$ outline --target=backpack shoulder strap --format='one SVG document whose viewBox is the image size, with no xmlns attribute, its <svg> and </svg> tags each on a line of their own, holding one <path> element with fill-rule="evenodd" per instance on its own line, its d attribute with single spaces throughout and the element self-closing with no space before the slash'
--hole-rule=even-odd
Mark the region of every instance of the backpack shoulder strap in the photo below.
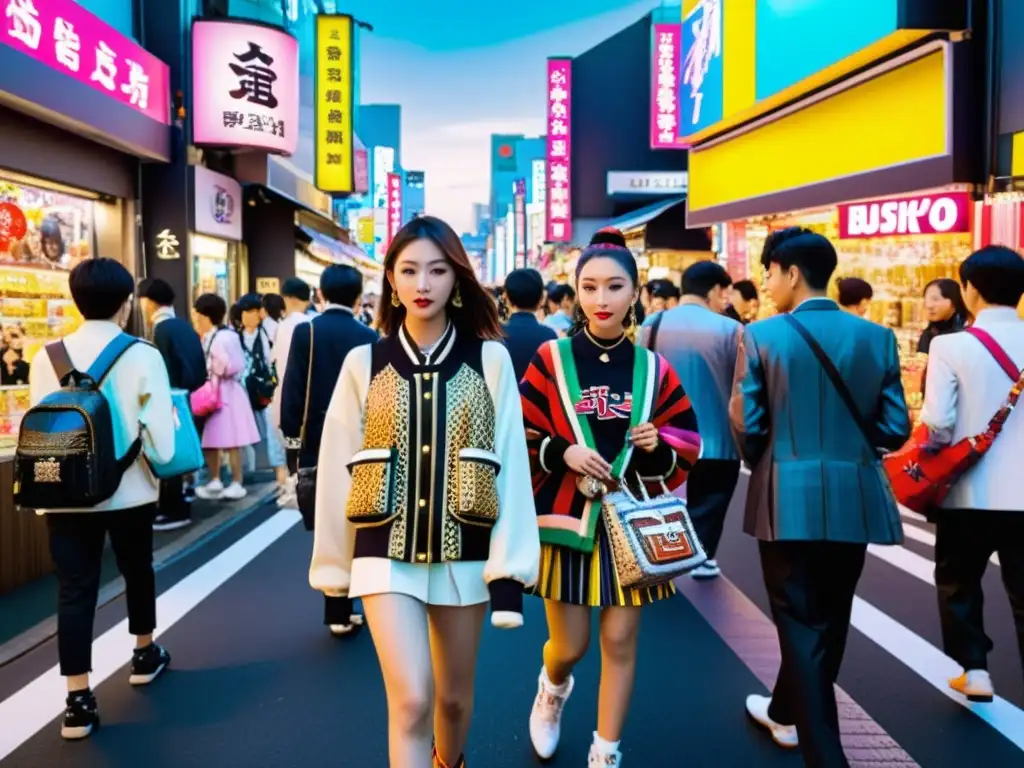
<svg viewBox="0 0 1024 768">
<path fill-rule="evenodd" d="M 966 329 L 965 332 L 973 336 L 982 344 L 1011 380 L 1016 382 L 1021 375 L 1021 373 L 1005 351 L 991 335 L 983 329 L 972 326 Z"/>
<path fill-rule="evenodd" d="M 656 315 L 652 323 L 649 333 L 647 346 L 649 350 L 656 351 L 656 346 L 658 333 L 664 314 L 664 310 Z"/>
<path fill-rule="evenodd" d="M 88 376 L 94 381 L 97 388 L 99 388 L 116 363 L 125 352 L 139 340 L 139 339 L 123 332 L 118 334 L 102 351 L 87 371 Z"/>
<path fill-rule="evenodd" d="M 74 368 L 63 340 L 59 340 L 46 345 L 45 350 L 50 360 L 59 383 L 63 382 L 63 380 Z"/>
</svg>

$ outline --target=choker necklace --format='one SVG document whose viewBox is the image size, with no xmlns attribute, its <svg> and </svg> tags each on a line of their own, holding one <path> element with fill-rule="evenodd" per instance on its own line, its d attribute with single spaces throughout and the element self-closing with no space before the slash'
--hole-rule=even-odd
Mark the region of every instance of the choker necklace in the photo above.
<svg viewBox="0 0 1024 768">
<path fill-rule="evenodd" d="M 598 358 L 601 363 L 610 363 L 610 358 L 608 351 L 615 348 L 626 340 L 626 335 L 624 334 L 615 342 L 607 346 L 603 345 L 590 333 L 588 329 L 584 328 L 584 332 L 587 338 L 596 346 L 603 350 Z"/>
</svg>

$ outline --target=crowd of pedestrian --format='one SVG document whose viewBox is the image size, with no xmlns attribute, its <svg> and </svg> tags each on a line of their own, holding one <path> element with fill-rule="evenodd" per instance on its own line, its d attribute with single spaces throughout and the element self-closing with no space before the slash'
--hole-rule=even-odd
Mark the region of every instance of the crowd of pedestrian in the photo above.
<svg viewBox="0 0 1024 768">
<path fill-rule="evenodd" d="M 478 281 L 459 239 L 446 223 L 425 215 L 404 226 L 386 251 L 384 288 L 371 326 L 366 324 L 362 274 L 348 266 L 327 267 L 316 290 L 296 277 L 285 281 L 280 296 L 245 295 L 232 307 L 214 293 L 196 298 L 191 323 L 174 316 L 174 290 L 160 279 L 134 284 L 124 267 L 108 259 L 86 260 L 71 273 L 71 295 L 87 322 L 31 367 L 32 404 L 57 412 L 90 387 L 108 402 L 110 424 L 90 423 L 87 434 L 110 433 L 109 461 L 120 475 L 109 496 L 91 507 L 45 509 L 60 592 L 58 651 L 68 690 L 63 736 L 84 739 L 100 721 L 88 674 L 103 541 L 108 533 L 127 586 L 129 630 L 137 639 L 128 681 L 138 686 L 154 681 L 171 662 L 167 651 L 152 641 L 156 603 L 152 561 L 152 529 L 188 525 L 192 482 L 186 474 L 158 480 L 156 468 L 172 460 L 191 414 L 175 412 L 174 391 L 192 392 L 205 460 L 195 497 L 230 501 L 245 498 L 245 468 L 261 461 L 274 471 L 282 504 L 297 507 L 313 536 L 309 583 L 324 596 L 324 624 L 339 637 L 369 623 L 387 691 L 389 752 L 392 766 L 462 768 L 472 714 L 476 653 L 489 603 L 493 627 L 522 626 L 524 594 L 543 599 L 548 632 L 528 724 L 532 748 L 544 760 L 555 755 L 577 664 L 589 650 L 593 612 L 597 612 L 602 681 L 588 765 L 621 766 L 621 740 L 633 690 L 642 607 L 675 595 L 674 578 L 714 579 L 722 573 L 715 556 L 742 464 L 751 470 L 743 529 L 756 539 L 783 660 L 773 693 L 747 697 L 746 712 L 782 749 L 800 747 L 806 766 L 846 767 L 834 693 L 867 546 L 901 543 L 900 492 L 907 482 L 942 484 L 926 514 L 936 523 L 936 588 L 945 650 L 963 669 L 949 687 L 974 702 L 994 700 L 982 614 L 981 576 L 997 551 L 1024 655 L 1024 496 L 1011 478 L 1024 448 L 1024 422 L 1012 410 L 1023 387 L 1024 323 L 1015 310 L 1024 293 L 1024 259 L 1009 249 L 990 245 L 964 260 L 957 282 L 937 281 L 924 289 L 929 321 L 919 347 L 930 355 L 920 438 L 911 429 L 894 333 L 863 318 L 873 295 L 867 282 L 843 280 L 838 304 L 826 296 L 839 260 L 827 237 L 795 227 L 770 234 L 761 253 L 765 289 L 778 313 L 759 321 L 759 296 L 750 281 L 735 282 L 718 262 L 695 262 L 676 285 L 661 279 L 642 286 L 636 261 L 617 230 L 599 231 L 577 261 L 573 284 L 546 285 L 532 268 L 512 271 L 497 298 Z M 21 439 L 37 485 L 62 474 L 79 483 L 71 440 L 67 458 L 31 459 L 30 446 L 46 436 L 25 431 Z M 123 338 L 136 294 L 154 345 Z M 934 476 L 936 460 L 970 443 L 970 458 L 956 471 Z M 895 462 L 917 439 L 927 451 L 911 462 Z"/>
</svg>

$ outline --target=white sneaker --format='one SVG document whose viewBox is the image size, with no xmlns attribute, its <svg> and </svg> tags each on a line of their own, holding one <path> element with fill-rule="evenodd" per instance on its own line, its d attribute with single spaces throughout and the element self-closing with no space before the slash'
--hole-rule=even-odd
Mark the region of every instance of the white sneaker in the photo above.
<svg viewBox="0 0 1024 768">
<path fill-rule="evenodd" d="M 994 689 L 989 672 L 984 670 L 966 670 L 962 675 L 949 681 L 950 688 L 962 694 L 971 702 L 986 703 L 992 702 L 994 697 Z"/>
<path fill-rule="evenodd" d="M 771 702 L 771 697 L 756 695 L 749 695 L 746 700 L 746 711 L 753 720 L 769 731 L 773 739 L 778 746 L 788 749 L 797 748 L 799 744 L 796 727 L 792 725 L 784 725 L 776 722 L 769 717 L 768 712 Z"/>
<path fill-rule="evenodd" d="M 621 765 L 621 753 L 617 750 L 611 753 L 604 753 L 598 748 L 596 744 L 591 744 L 588 760 L 588 768 L 606 768 L 610 766 L 617 768 Z"/>
<path fill-rule="evenodd" d="M 349 624 L 336 624 L 328 625 L 332 635 L 340 637 L 349 634 L 355 630 L 357 626 L 362 626 L 364 622 L 364 617 L 360 614 L 351 614 Z"/>
<path fill-rule="evenodd" d="M 710 559 L 690 572 L 691 578 L 698 580 L 706 580 L 715 578 L 719 576 L 721 572 L 716 560 Z"/>
<path fill-rule="evenodd" d="M 247 491 L 240 483 L 234 482 L 224 489 L 220 497 L 221 499 L 230 500 L 239 500 L 245 498 L 247 495 Z"/>
<path fill-rule="evenodd" d="M 542 759 L 549 759 L 557 749 L 560 738 L 560 723 L 564 706 L 571 694 L 574 686 L 574 678 L 570 675 L 562 686 L 556 686 L 550 682 L 543 666 L 538 681 L 538 692 L 530 715 L 529 726 L 531 741 L 537 755 Z"/>
<path fill-rule="evenodd" d="M 225 490 L 223 483 L 218 479 L 214 479 L 205 485 L 195 488 L 195 494 L 198 498 L 206 500 L 215 500 L 220 499 Z"/>
</svg>

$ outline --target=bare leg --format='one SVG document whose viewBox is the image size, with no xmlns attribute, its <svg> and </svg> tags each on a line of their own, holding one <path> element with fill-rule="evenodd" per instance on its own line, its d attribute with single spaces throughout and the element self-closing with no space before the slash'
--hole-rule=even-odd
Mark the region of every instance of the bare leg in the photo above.
<svg viewBox="0 0 1024 768">
<path fill-rule="evenodd" d="M 620 740 L 634 685 L 638 633 L 641 611 L 639 607 L 613 607 L 604 608 L 601 613 L 599 626 L 602 663 L 599 693 L 597 734 L 606 741 L 615 742 Z"/>
<path fill-rule="evenodd" d="M 243 451 L 239 448 L 229 450 L 229 459 L 233 482 L 237 483 L 241 485 L 243 482 Z"/>
<path fill-rule="evenodd" d="M 381 594 L 363 598 L 364 609 L 383 674 L 387 700 L 390 765 L 396 768 L 431 768 L 431 712 L 433 697 L 433 686 L 430 647 L 426 606 L 412 597 L 396 594 Z"/>
<path fill-rule="evenodd" d="M 588 649 L 590 634 L 591 609 L 586 606 L 573 605 L 545 599 L 545 608 L 550 637 L 543 647 L 543 659 L 548 678 L 553 685 L 561 685 L 567 680 L 574 667 L 583 657 Z"/>
<path fill-rule="evenodd" d="M 207 449 L 203 451 L 209 472 L 209 481 L 220 480 L 221 460 L 221 454 L 219 449 Z"/>
<path fill-rule="evenodd" d="M 431 654 L 433 662 L 435 691 L 434 696 L 434 731 L 437 753 L 445 765 L 455 765 L 464 750 L 473 710 L 475 667 L 483 621 L 488 605 L 484 603 L 465 607 L 433 606 L 428 607 Z"/>
</svg>

